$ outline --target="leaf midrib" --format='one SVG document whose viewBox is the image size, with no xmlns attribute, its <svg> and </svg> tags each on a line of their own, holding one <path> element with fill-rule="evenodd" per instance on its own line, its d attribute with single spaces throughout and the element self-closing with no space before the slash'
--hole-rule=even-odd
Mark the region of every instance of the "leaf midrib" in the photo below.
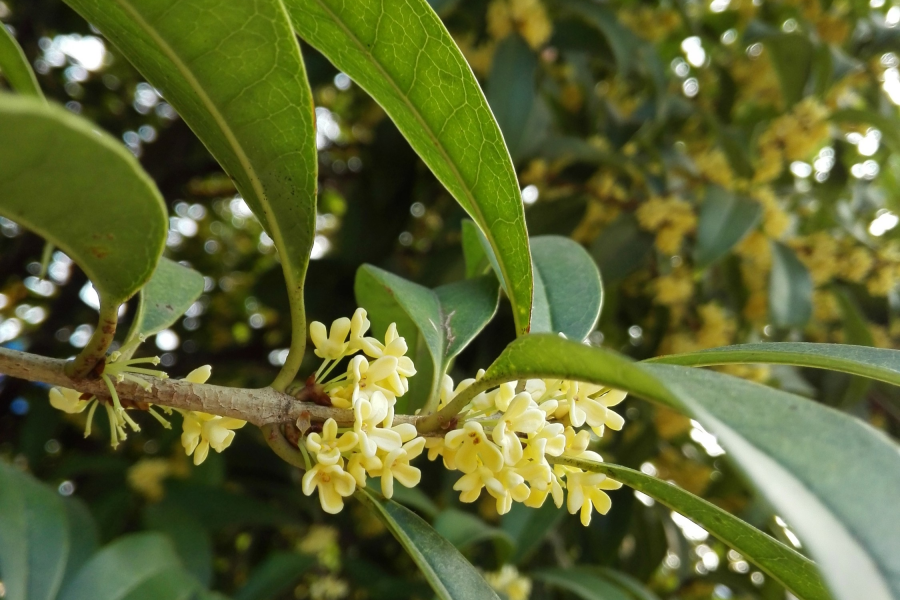
<svg viewBox="0 0 900 600">
<path fill-rule="evenodd" d="M 124 0 L 113 0 L 126 12 L 131 16 L 135 23 L 144 30 L 172 62 L 199 98 L 216 123 L 246 174 L 264 214 L 266 223 L 277 248 L 284 248 L 284 240 L 280 229 L 270 213 L 270 206 L 257 174 L 252 164 L 223 115 L 196 78 L 191 70 L 168 43 L 131 3 Z M 296 286 L 294 268 L 284 268 L 284 273 L 291 290 Z M 287 252 L 282 252 L 282 260 L 293 267 L 291 259 Z"/>
<path fill-rule="evenodd" d="M 416 108 L 401 89 L 395 80 L 381 65 L 374 57 L 372 53 L 332 10 L 321 0 L 314 0 L 332 19 L 356 45 L 359 50 L 368 58 L 370 63 L 375 67 L 384 80 L 388 82 L 397 95 L 413 115 L 451 169 L 453 175 L 462 189 L 470 208 L 483 223 L 487 222 L 468 186 L 462 177 L 455 162 L 450 157 L 440 140 Z M 496 248 L 496 243 L 492 232 L 488 227 L 488 231 L 482 231 L 490 242 L 492 248 Z M 505 262 L 498 261 L 505 280 L 511 281 L 505 267 Z M 514 309 L 514 315 L 517 303 L 510 293 L 510 299 Z M 379 22 L 384 13 L 383 9 L 379 16 Z"/>
</svg>

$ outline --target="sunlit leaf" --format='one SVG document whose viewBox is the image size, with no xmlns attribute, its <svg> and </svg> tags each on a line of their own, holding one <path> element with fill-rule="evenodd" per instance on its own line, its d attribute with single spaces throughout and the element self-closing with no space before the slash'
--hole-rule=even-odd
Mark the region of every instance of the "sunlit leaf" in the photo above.
<svg viewBox="0 0 900 600">
<path fill-rule="evenodd" d="M 480 574 L 451 543 L 437 533 L 430 525 L 408 509 L 392 501 L 377 496 L 366 489 L 358 491 L 357 496 L 363 503 L 374 511 L 404 548 L 416 564 L 440 600 L 476 599 L 499 600 L 497 595 Z"/>
<path fill-rule="evenodd" d="M 0 95 L 0 214 L 39 234 L 69 255 L 86 273 L 104 302 L 114 306 L 128 299 L 149 279 L 163 250 L 168 224 L 166 209 L 157 188 L 121 143 L 84 120 L 59 107 L 34 98 Z"/>
<path fill-rule="evenodd" d="M 148 336 L 155 334 L 171 326 L 184 314 L 203 292 L 205 280 L 201 274 L 166 258 L 162 258 L 151 278 L 141 290 L 140 300 L 129 337 L 139 333 Z"/>
<path fill-rule="evenodd" d="M 101 0 L 68 0 L 69 4 L 99 29 L 171 104 L 233 179 L 242 196 L 262 224 L 278 250 L 288 290 L 292 321 L 291 352 L 274 386 L 282 388 L 292 381 L 301 360 L 306 339 L 303 299 L 304 281 L 315 229 L 317 159 L 312 99 L 298 45 L 280 0 L 221 4 L 216 0 L 201 0 L 196 2 L 123 0 L 112 3 Z"/>
<path fill-rule="evenodd" d="M 497 256 L 502 279 L 506 284 L 519 334 L 529 331 L 533 289 L 530 257 L 522 203 L 515 172 L 500 131 L 474 75 L 445 27 L 425 0 L 361 0 L 350 4 L 336 0 L 285 0 L 297 33 L 368 92 L 385 110 L 421 158 L 480 227 Z"/>
<path fill-rule="evenodd" d="M 44 97 L 35 75 L 22 50 L 6 26 L 0 25 L 0 74 L 9 84 L 11 88 L 20 94 L 42 99 Z"/>
</svg>

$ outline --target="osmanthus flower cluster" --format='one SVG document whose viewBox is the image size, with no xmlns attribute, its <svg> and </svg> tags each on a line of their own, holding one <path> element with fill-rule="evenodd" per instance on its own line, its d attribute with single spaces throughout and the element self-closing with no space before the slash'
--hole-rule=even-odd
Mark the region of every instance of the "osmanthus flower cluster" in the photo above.
<svg viewBox="0 0 900 600">
<path fill-rule="evenodd" d="M 625 398 L 626 393 L 596 385 L 571 381 L 533 379 L 521 384 L 510 382 L 474 397 L 458 415 L 457 428 L 442 438 L 429 438 L 426 443 L 431 461 L 441 456 L 445 468 L 462 471 L 463 475 L 454 485 L 462 502 L 474 502 L 484 489 L 495 499 L 498 513 L 506 514 L 514 501 L 538 509 L 550 495 L 558 508 L 565 502 L 570 513 L 580 512 L 581 521 L 586 527 L 590 522 L 593 509 L 604 515 L 612 505 L 605 491 L 620 488 L 621 484 L 602 474 L 552 462 L 555 457 L 570 457 L 602 462 L 600 455 L 588 449 L 593 433 L 601 437 L 607 427 L 620 430 L 625 420 L 610 409 Z M 479 371 L 478 378 L 464 380 L 454 389 L 452 380 L 446 375 L 442 385 L 441 407 L 472 384 L 484 373 Z"/>
<path fill-rule="evenodd" d="M 309 496 L 318 491 L 321 507 L 332 515 L 343 509 L 343 499 L 353 494 L 357 487 L 366 487 L 367 477 L 381 477 L 381 492 L 388 498 L 392 497 L 395 480 L 407 487 L 414 487 L 421 480 L 421 471 L 409 463 L 424 450 L 425 440 L 410 423 L 394 424 L 394 407 L 397 399 L 409 390 L 408 378 L 416 374 L 412 360 L 405 356 L 408 348 L 405 339 L 398 335 L 396 325 L 391 323 L 382 342 L 373 337 L 365 337 L 370 325 L 365 309 L 357 309 L 352 319 L 342 318 L 333 322 L 330 332 L 322 323 L 312 322 L 310 332 L 316 355 L 324 359 L 313 380 L 323 387 L 335 407 L 352 409 L 354 416 L 353 428 L 340 429 L 334 419 L 325 420 L 320 432 L 312 431 L 298 444 L 308 465 L 302 481 L 302 491 Z M 344 372 L 329 380 L 325 379 L 344 357 L 351 357 Z"/>
</svg>

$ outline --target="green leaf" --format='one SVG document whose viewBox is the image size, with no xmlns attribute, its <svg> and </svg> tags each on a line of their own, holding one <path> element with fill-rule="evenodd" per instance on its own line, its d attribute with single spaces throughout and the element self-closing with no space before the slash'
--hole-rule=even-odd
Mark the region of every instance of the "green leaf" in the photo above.
<svg viewBox="0 0 900 600">
<path fill-rule="evenodd" d="M 5 25 L 0 24 L 0 74 L 9 84 L 11 88 L 20 94 L 40 99 L 44 98 L 36 77 L 21 48 Z"/>
<path fill-rule="evenodd" d="M 759 221 L 762 212 L 760 204 L 748 198 L 742 197 L 716 186 L 708 186 L 706 196 L 701 206 L 695 251 L 695 262 L 699 268 L 706 267 L 722 258 L 754 228 Z"/>
<path fill-rule="evenodd" d="M 800 327 L 806 324 L 812 315 L 812 298 L 813 286 L 811 277 L 807 269 L 790 248 L 778 242 L 772 242 L 772 266 L 770 276 L 769 299 L 769 310 L 773 325 L 781 327 Z"/>
<path fill-rule="evenodd" d="M 803 34 L 775 34 L 764 38 L 763 42 L 770 54 L 771 61 L 777 73 L 782 93 L 786 106 L 790 108 L 803 97 L 812 69 L 815 50 L 807 35 Z"/>
<path fill-rule="evenodd" d="M 129 337 L 139 334 L 151 336 L 171 326 L 184 314 L 203 292 L 205 280 L 201 274 L 166 258 L 162 258 L 151 278 L 141 291 L 140 300 Z"/>
<path fill-rule="evenodd" d="M 517 179 L 500 131 L 474 75 L 445 27 L 425 0 L 360 0 L 349 4 L 340 0 L 285 0 L 297 33 L 368 92 L 383 108 L 429 168 L 481 228 L 497 256 L 503 281 L 508 282 L 508 293 L 519 334 L 529 331 L 533 288 L 527 231 Z"/>
<path fill-rule="evenodd" d="M 0 577 L 5 587 L 5 600 L 51 600 L 55 598 L 64 576 L 70 548 L 70 542 L 66 511 L 60 496 L 31 477 L 0 461 L 0 550 Z"/>
<path fill-rule="evenodd" d="M 546 502 L 538 509 L 531 508 L 519 503 L 513 503 L 511 510 L 502 518 L 502 529 L 512 538 L 515 550 L 509 561 L 514 564 L 522 564 L 534 553 L 543 542 L 547 535 L 562 519 L 566 513 L 565 509 L 558 508 L 551 502 Z"/>
<path fill-rule="evenodd" d="M 246 582 L 234 595 L 234 600 L 269 600 L 279 596 L 294 586 L 302 574 L 316 564 L 316 560 L 312 557 L 290 552 L 276 552 L 268 555 L 264 561 L 252 571 Z"/>
<path fill-rule="evenodd" d="M 534 308 L 532 318 L 532 332 L 537 333 L 544 332 L 563 333 L 570 339 L 582 341 L 593 331 L 599 319 L 603 296 L 602 282 L 595 263 L 581 245 L 568 238 L 557 236 L 540 236 L 532 239 L 531 243 L 534 268 Z"/>
<path fill-rule="evenodd" d="M 503 39 L 498 45 L 494 54 L 490 73 L 487 83 L 486 96 L 491 109 L 501 130 L 508 149 L 514 160 L 520 159 L 523 143 L 529 132 L 528 128 L 523 126 L 527 121 L 532 111 L 536 98 L 535 86 L 538 63 L 536 54 L 518 34 L 512 34 Z"/>
<path fill-rule="evenodd" d="M 116 306 L 129 298 L 150 278 L 164 247 L 168 225 L 166 209 L 158 190 L 136 160 L 121 143 L 83 119 L 59 107 L 34 98 L 0 95 L 0 214 L 39 234 L 69 255 L 84 271 L 105 303 Z"/>
<path fill-rule="evenodd" d="M 504 381 L 534 377 L 551 377 L 581 380 L 610 386 L 675 408 L 693 417 L 718 438 L 730 458 L 792 528 L 817 561 L 828 586 L 838 600 L 872 599 L 883 600 L 900 597 L 900 555 L 894 550 L 900 538 L 900 506 L 894 500 L 900 496 L 900 452 L 891 440 L 862 421 L 798 396 L 711 371 L 650 363 L 636 364 L 612 352 L 549 335 L 532 335 L 514 340 L 487 371 L 484 378 L 466 390 L 461 400 Z"/>
<path fill-rule="evenodd" d="M 70 542 L 69 553 L 62 585 L 64 588 L 99 547 L 99 533 L 96 525 L 86 505 L 76 497 L 68 497 L 63 500 L 67 515 L 68 534 Z"/>
<path fill-rule="evenodd" d="M 155 574 L 143 580 L 121 597 L 124 600 L 195 600 L 202 591 L 197 581 L 186 572 L 180 568 L 175 567 Z"/>
<path fill-rule="evenodd" d="M 900 133 L 898 133 L 898 119 L 894 116 L 886 116 L 870 110 L 845 108 L 834 111 L 829 119 L 838 124 L 867 124 L 875 127 L 881 132 L 883 142 L 895 153 L 900 153 Z"/>
<path fill-rule="evenodd" d="M 433 523 L 435 531 L 460 550 L 465 550 L 480 542 L 491 541 L 495 544 L 500 564 L 504 563 L 512 554 L 515 547 L 512 538 L 504 531 L 491 526 L 472 514 L 454 509 L 449 509 L 440 513 Z"/>
<path fill-rule="evenodd" d="M 570 592 L 585 600 L 634 600 L 634 596 L 624 590 L 618 585 L 602 575 L 603 571 L 595 567 L 577 566 L 564 569 L 559 568 L 549 569 L 543 569 L 530 574 L 534 579 L 556 588 Z"/>
<path fill-rule="evenodd" d="M 477 599 L 482 600 L 499 600 L 497 595 L 480 574 L 449 541 L 442 537 L 426 522 L 411 511 L 392 501 L 380 497 L 365 489 L 357 491 L 356 497 L 374 511 L 404 548 L 419 568 L 434 591 L 441 600 Z"/>
<path fill-rule="evenodd" d="M 566 0 L 564 6 L 577 14 L 588 23 L 599 30 L 605 37 L 615 59 L 618 71 L 624 75 L 635 69 L 640 59 L 637 52 L 642 44 L 640 39 L 627 27 L 618 20 L 614 11 L 605 6 L 585 0 Z"/>
<path fill-rule="evenodd" d="M 718 539 L 740 553 L 746 558 L 797 596 L 805 600 L 831 600 L 814 563 L 799 553 L 720 508 L 672 484 L 621 466 L 584 460 L 562 458 L 554 461 L 601 473 L 653 498 L 669 508 L 687 516 Z"/>
<path fill-rule="evenodd" d="M 654 236 L 640 228 L 636 218 L 630 212 L 621 215 L 605 228 L 591 245 L 590 253 L 596 262 L 605 282 L 609 283 L 622 280 L 646 263 L 647 257 L 653 247 Z"/>
<path fill-rule="evenodd" d="M 297 42 L 281 0 L 221 4 L 218 0 L 199 0 L 195 2 L 131 0 L 67 0 L 72 7 L 98 28 L 171 104 L 224 168 L 277 247 L 287 286 L 292 318 L 291 354 L 273 386 L 283 389 L 294 378 L 306 344 L 305 312 L 303 306 L 304 281 L 315 228 L 317 160 L 313 103 Z"/>
<path fill-rule="evenodd" d="M 418 396 L 413 389 L 405 406 L 398 406 L 398 411 L 411 412 L 430 399 L 436 402 L 442 378 L 451 360 L 461 352 L 492 318 L 498 308 L 499 290 L 494 276 L 487 275 L 442 286 L 432 290 L 370 265 L 363 265 L 357 272 L 355 291 L 358 304 L 367 310 L 375 332 L 378 336 L 393 322 L 397 323 L 399 334 L 406 337 L 409 347 L 415 349 L 419 338 L 427 350 L 431 363 L 418 377 L 428 375 L 424 380 L 429 387 L 420 390 Z M 422 361 L 417 361 L 417 369 L 423 369 Z"/>
<path fill-rule="evenodd" d="M 684 366 L 707 366 L 731 364 L 778 364 L 825 369 L 857 375 L 900 386 L 900 350 L 836 344 L 792 342 L 743 344 L 710 349 L 696 352 L 656 357 L 647 361 Z"/>
<path fill-rule="evenodd" d="M 105 547 L 90 560 L 59 596 L 59 600 L 124 600 L 137 588 L 160 573 L 168 573 L 180 567 L 175 549 L 164 535 L 154 533 L 143 533 L 129 535 L 118 539 Z"/>
<path fill-rule="evenodd" d="M 143 520 L 145 529 L 159 532 L 168 536 L 175 548 L 186 571 L 195 577 L 197 581 L 206 586 L 211 585 L 213 574 L 213 545 L 209 531 L 189 513 L 174 503 L 165 501 L 159 504 L 148 505 L 144 511 Z"/>
<path fill-rule="evenodd" d="M 472 278 L 484 274 L 490 267 L 488 259 L 488 254 L 484 248 L 488 246 L 483 234 L 476 224 L 472 221 L 468 219 L 464 219 L 461 224 L 462 246 L 466 270 L 466 278 Z M 495 259 L 491 252 L 491 258 Z"/>
</svg>

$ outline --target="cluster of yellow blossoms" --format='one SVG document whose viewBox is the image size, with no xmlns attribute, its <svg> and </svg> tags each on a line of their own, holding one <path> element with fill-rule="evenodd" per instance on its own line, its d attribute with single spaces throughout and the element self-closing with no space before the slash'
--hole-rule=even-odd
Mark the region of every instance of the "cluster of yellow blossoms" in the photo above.
<svg viewBox="0 0 900 600">
<path fill-rule="evenodd" d="M 666 198 L 654 197 L 641 204 L 636 212 L 636 216 L 642 228 L 656 233 L 656 246 L 662 252 L 669 255 L 678 254 L 685 236 L 695 230 L 697 223 L 697 218 L 692 206 L 689 202 L 674 197 Z"/>
<path fill-rule="evenodd" d="M 473 503 L 484 489 L 495 499 L 497 512 L 502 515 L 509 511 L 514 500 L 537 509 L 551 495 L 558 508 L 563 505 L 565 488 L 568 492 L 567 508 L 572 515 L 580 511 L 582 523 L 586 526 L 590 523 L 592 508 L 604 515 L 610 508 L 610 498 L 604 491 L 621 488 L 621 483 L 608 479 L 605 475 L 551 462 L 548 458 L 565 457 L 602 461 L 598 454 L 587 449 L 591 441 L 591 431 L 601 436 L 607 426 L 618 431 L 624 424 L 622 417 L 608 409 L 625 399 L 625 393 L 596 385 L 562 380 L 535 380 L 526 381 L 523 389 L 517 390 L 516 382 L 505 383 L 493 390 L 476 395 L 458 415 L 457 428 L 442 437 L 429 438 L 426 443 L 431 461 L 441 456 L 446 469 L 462 471 L 463 475 L 454 485 L 462 502 Z M 463 380 L 455 388 L 449 376 L 444 377 L 441 394 L 441 407 L 472 384 L 478 379 Z"/>
<path fill-rule="evenodd" d="M 330 331 L 321 322 L 313 322 L 309 328 L 317 357 L 325 359 L 315 375 L 315 381 L 323 387 L 335 407 L 353 409 L 354 427 L 341 429 L 333 418 L 326 420 L 320 432 L 310 432 L 298 446 L 309 464 L 302 480 L 302 493 L 309 495 L 318 490 L 321 506 L 326 512 L 334 514 L 343 509 L 343 499 L 353 494 L 357 487 L 366 488 L 367 477 L 380 477 L 382 493 L 389 498 L 393 495 L 394 479 L 407 487 L 414 487 L 422 479 L 420 470 L 410 465 L 410 461 L 421 454 L 425 446 L 425 439 L 418 436 L 415 426 L 410 423 L 394 424 L 394 407 L 397 399 L 409 390 L 408 378 L 417 373 L 412 360 L 405 356 L 408 348 L 405 339 L 398 335 L 395 323 L 388 328 L 383 343 L 375 338 L 365 336 L 370 326 L 366 311 L 360 308 L 354 314 L 352 319 L 342 318 L 333 322 Z M 324 380 L 343 358 L 352 356 L 345 372 L 329 380 Z"/>
</svg>

